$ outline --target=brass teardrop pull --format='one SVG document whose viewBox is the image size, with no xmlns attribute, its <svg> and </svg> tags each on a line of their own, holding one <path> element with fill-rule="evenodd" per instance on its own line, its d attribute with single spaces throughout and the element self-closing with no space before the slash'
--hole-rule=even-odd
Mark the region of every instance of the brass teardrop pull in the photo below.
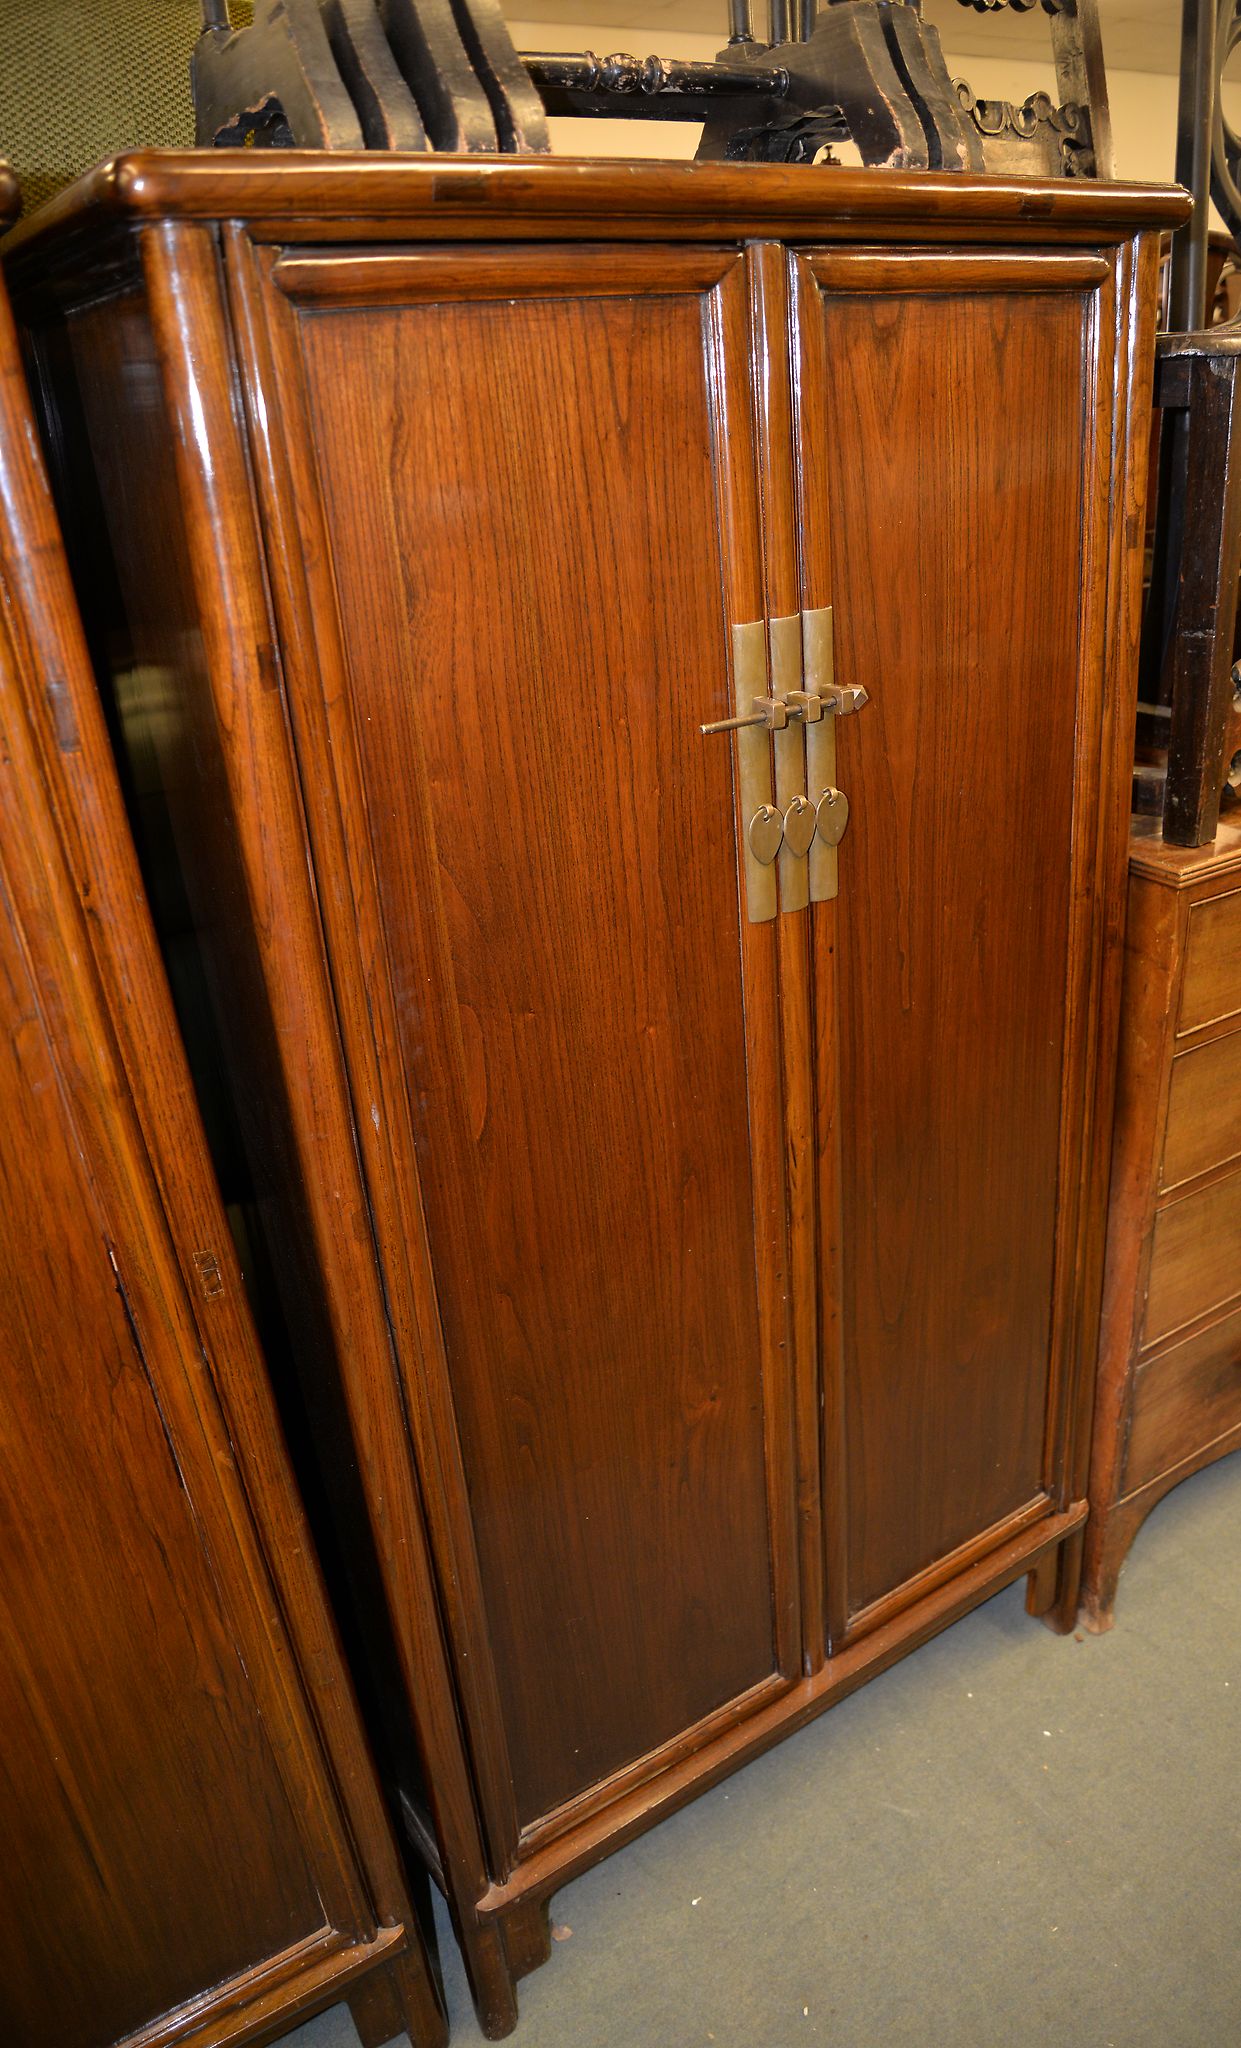
<svg viewBox="0 0 1241 2048">
<path fill-rule="evenodd" d="M 845 833 L 849 817 L 849 802 L 844 792 L 830 787 L 819 800 L 816 812 L 817 831 L 824 843 L 830 847 L 838 846 Z"/>
<path fill-rule="evenodd" d="M 799 858 L 807 854 L 814 839 L 816 827 L 816 810 L 803 795 L 793 797 L 785 813 L 784 822 L 784 840 L 790 851 Z"/>
<path fill-rule="evenodd" d="M 765 804 L 751 817 L 747 831 L 750 849 L 756 860 L 766 867 L 775 860 L 784 836 L 784 819 L 780 811 L 772 804 Z"/>
</svg>

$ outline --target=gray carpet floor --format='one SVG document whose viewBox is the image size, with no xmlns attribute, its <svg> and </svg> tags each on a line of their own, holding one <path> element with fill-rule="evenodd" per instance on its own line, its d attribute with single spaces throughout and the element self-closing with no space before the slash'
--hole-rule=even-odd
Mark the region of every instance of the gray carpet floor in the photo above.
<svg viewBox="0 0 1241 2048">
<path fill-rule="evenodd" d="M 913 2048 L 1230 2048 L 1241 2043 L 1241 1456 L 1185 1482 L 1149 1518 L 1122 1577 L 1116 1627 L 1107 1637 L 1057 1638 L 1024 1615 L 1021 1587 L 1011 1588 L 784 1744 L 565 1889 L 552 1904 L 561 1932 L 548 1964 L 521 1984 L 517 2048 Z M 481 2042 L 446 1920 L 439 1923 L 454 2046 Z M 323 2014 L 288 2037 L 284 2048 L 358 2048 L 344 2007 Z"/>
</svg>

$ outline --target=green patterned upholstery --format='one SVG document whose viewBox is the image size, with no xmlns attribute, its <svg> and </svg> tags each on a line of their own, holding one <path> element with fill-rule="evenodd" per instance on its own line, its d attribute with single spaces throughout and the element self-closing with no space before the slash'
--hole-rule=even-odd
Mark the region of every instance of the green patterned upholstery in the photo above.
<svg viewBox="0 0 1241 2048">
<path fill-rule="evenodd" d="M 0 0 L 0 156 L 9 159 L 21 181 L 25 210 L 30 211 L 97 162 L 121 150 L 141 146 L 184 147 L 192 144 L 194 131 L 189 89 L 189 58 L 201 25 L 200 0 Z M 234 25 L 243 26 L 251 16 L 250 0 L 231 0 Z"/>
</svg>

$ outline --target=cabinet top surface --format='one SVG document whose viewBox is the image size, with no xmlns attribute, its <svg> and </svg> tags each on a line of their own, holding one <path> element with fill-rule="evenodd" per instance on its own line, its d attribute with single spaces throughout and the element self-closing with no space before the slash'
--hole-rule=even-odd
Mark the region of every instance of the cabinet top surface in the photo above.
<svg viewBox="0 0 1241 2048">
<path fill-rule="evenodd" d="M 1173 888 L 1188 887 L 1223 873 L 1241 869 L 1241 817 L 1234 815 L 1222 817 L 1215 840 L 1202 847 L 1182 848 L 1163 842 L 1159 820 L 1145 817 L 1132 821 L 1130 841 L 1130 871 Z"/>
<path fill-rule="evenodd" d="M 11 235 L 8 250 L 40 248 L 108 217 L 120 220 L 245 220 L 258 235 L 294 241 L 495 235 L 627 237 L 861 236 L 900 230 L 915 240 L 988 239 L 998 231 L 1011 240 L 1117 241 L 1141 229 L 1178 224 L 1188 216 L 1189 197 L 1177 187 L 774 165 L 726 165 L 557 158 L 412 157 L 377 153 L 154 151 L 123 155 L 87 174 Z"/>
</svg>

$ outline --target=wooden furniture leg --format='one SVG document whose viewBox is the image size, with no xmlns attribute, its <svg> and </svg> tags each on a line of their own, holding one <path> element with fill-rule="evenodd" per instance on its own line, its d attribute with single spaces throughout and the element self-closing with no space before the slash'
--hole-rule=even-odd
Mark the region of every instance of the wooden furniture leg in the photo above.
<svg viewBox="0 0 1241 2048">
<path fill-rule="evenodd" d="M 1076 1622 L 1082 1568 L 1083 1532 L 1080 1528 L 1053 1550 L 1045 1554 L 1028 1578 L 1026 1604 L 1027 1612 L 1043 1621 L 1054 1633 L 1065 1634 L 1072 1632 Z"/>
<path fill-rule="evenodd" d="M 504 1925 L 504 1940 L 514 1977 L 521 1978 L 538 1967 L 548 1959 L 551 1944 L 549 1903 L 545 1898 L 523 1902 L 508 1913 Z"/>
<path fill-rule="evenodd" d="M 381 2048 L 398 2037 L 407 2036 L 411 2043 L 436 2039 L 436 2026 L 443 2027 L 438 2017 L 433 1988 L 425 1974 L 409 1967 L 409 1958 L 402 1956 L 387 1967 L 371 1971 L 349 1991 L 348 2004 L 362 2048 Z"/>
</svg>

